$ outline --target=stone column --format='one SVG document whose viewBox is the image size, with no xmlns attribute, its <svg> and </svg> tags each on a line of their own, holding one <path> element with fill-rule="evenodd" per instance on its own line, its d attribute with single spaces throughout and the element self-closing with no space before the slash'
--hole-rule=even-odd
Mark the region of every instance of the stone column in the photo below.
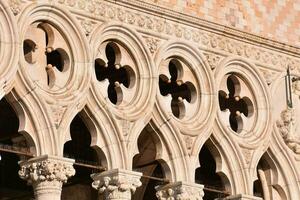
<svg viewBox="0 0 300 200">
<path fill-rule="evenodd" d="M 172 183 L 165 185 L 155 187 L 157 191 L 156 195 L 159 200 L 202 200 L 204 195 L 204 194 L 203 190 L 204 186 L 199 184 L 182 182 L 174 182 L 176 183 Z"/>
<path fill-rule="evenodd" d="M 68 178 L 75 175 L 75 171 L 73 167 L 74 160 L 55 156 L 44 155 L 42 156 L 30 159 L 27 161 L 23 161 L 19 163 L 21 168 L 19 171 L 19 175 L 22 179 L 26 180 L 28 184 L 32 185 L 34 190 L 35 200 L 60 200 L 61 198 L 62 184 L 67 182 Z"/>
<path fill-rule="evenodd" d="M 94 181 L 92 184 L 93 188 L 98 189 L 99 198 L 100 200 L 103 195 L 105 200 L 131 200 L 132 195 L 133 195 L 136 190 L 136 188 L 141 186 L 142 184 L 140 180 L 142 173 L 119 169 L 115 169 L 101 173 L 91 175 Z"/>
<path fill-rule="evenodd" d="M 221 199 L 224 200 L 263 200 L 262 198 L 254 196 L 241 194 L 239 194 L 237 195 L 228 196 L 228 197 Z"/>
</svg>

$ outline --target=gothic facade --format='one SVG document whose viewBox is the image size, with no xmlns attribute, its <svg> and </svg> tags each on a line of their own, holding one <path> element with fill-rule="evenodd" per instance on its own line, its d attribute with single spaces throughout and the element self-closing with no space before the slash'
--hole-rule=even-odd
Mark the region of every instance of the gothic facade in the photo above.
<svg viewBox="0 0 300 200">
<path fill-rule="evenodd" d="M 241 19 L 240 9 L 235 10 L 235 3 L 228 5 L 230 9 L 220 12 L 224 18 L 218 17 L 217 10 L 227 6 L 224 0 L 215 11 L 208 0 L 202 5 L 204 9 L 194 10 L 193 1 L 111 0 L 0 0 L 0 200 L 14 199 L 23 200 L 131 200 L 300 200 L 300 49 L 296 40 L 297 31 L 291 32 L 285 39 L 283 32 L 276 32 L 276 27 L 282 20 L 264 17 L 246 18 Z M 275 25 L 268 29 L 265 20 L 269 20 Z M 291 24 L 297 25 L 297 21 L 289 18 Z M 212 15 L 206 10 L 208 6 L 212 11 Z"/>
</svg>

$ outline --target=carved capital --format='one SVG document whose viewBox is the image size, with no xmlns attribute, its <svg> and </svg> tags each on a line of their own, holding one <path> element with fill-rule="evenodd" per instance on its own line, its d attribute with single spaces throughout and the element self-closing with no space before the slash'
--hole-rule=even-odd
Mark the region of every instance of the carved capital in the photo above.
<svg viewBox="0 0 300 200">
<path fill-rule="evenodd" d="M 70 159 L 69 159 L 57 157 L 45 155 L 40 157 L 34 158 L 27 161 L 21 162 L 20 165 L 21 169 L 19 171 L 19 176 L 30 184 L 38 183 L 46 181 L 50 182 L 53 181 L 57 181 L 62 183 L 66 183 L 68 179 L 74 175 L 75 175 L 75 171 L 73 167 L 74 160 Z"/>
<path fill-rule="evenodd" d="M 157 192 L 156 195 L 159 200 L 202 200 L 204 194 L 203 190 L 204 186 L 199 184 L 192 183 L 176 182 L 177 183 L 173 183 L 161 186 L 157 186 L 156 188 Z"/>
<path fill-rule="evenodd" d="M 136 190 L 136 188 L 141 186 L 142 184 L 140 180 L 142 174 L 138 172 L 129 171 L 127 170 L 115 169 L 113 170 L 108 171 L 98 174 L 94 174 L 90 177 L 92 177 L 94 181 L 92 184 L 93 188 L 97 189 L 99 193 L 99 195 L 104 195 L 104 198 L 110 200 L 118 199 L 119 200 L 130 200 L 132 195 L 133 195 Z"/>
<path fill-rule="evenodd" d="M 73 167 L 74 160 L 53 156 L 44 155 L 39 157 L 33 158 L 27 161 L 20 162 L 19 176 L 23 179 L 27 181 L 27 183 L 33 186 L 36 200 L 59 200 L 60 198 L 62 188 L 62 184 L 67 182 L 68 178 L 69 178 L 75 175 L 75 171 Z"/>
</svg>

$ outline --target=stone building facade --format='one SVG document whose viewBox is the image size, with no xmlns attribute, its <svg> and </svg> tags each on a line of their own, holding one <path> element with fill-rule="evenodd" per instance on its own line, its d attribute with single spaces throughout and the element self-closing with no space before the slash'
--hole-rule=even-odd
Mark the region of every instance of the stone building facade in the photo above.
<svg viewBox="0 0 300 200">
<path fill-rule="evenodd" d="M 299 7 L 297 1 L 273 1 L 268 5 L 263 1 L 144 0 L 0 0 L 0 200 L 14 199 L 23 200 L 92 200 L 96 199 L 115 200 L 210 200 L 214 199 L 237 200 L 300 200 L 300 88 Z"/>
</svg>

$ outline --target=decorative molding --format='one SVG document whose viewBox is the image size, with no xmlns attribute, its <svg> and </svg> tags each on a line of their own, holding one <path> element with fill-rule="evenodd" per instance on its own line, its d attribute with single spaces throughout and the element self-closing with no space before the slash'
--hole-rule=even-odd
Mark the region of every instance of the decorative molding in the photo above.
<svg viewBox="0 0 300 200">
<path fill-rule="evenodd" d="M 172 183 L 165 185 L 156 187 L 157 192 L 156 195 L 159 200 L 202 200 L 204 195 L 204 191 L 203 190 L 204 186 L 199 184 L 180 182 L 175 182 L 177 183 Z"/>
<path fill-rule="evenodd" d="M 289 148 L 297 154 L 300 154 L 300 138 L 295 132 L 295 123 L 296 121 L 295 112 L 294 108 L 289 108 L 288 106 L 288 108 L 282 111 L 281 114 L 281 118 L 278 120 L 277 120 L 276 124 L 285 142 Z"/>
<path fill-rule="evenodd" d="M 57 105 L 53 105 L 50 107 L 53 115 L 53 121 L 56 127 L 57 128 L 58 128 L 62 120 L 64 114 L 67 108 L 66 107 L 66 106 Z"/>
<path fill-rule="evenodd" d="M 275 79 L 275 77 L 276 73 L 270 70 L 265 70 L 261 69 L 262 73 L 262 75 L 263 75 L 265 79 L 267 84 L 270 85 Z"/>
<path fill-rule="evenodd" d="M 242 152 L 244 156 L 245 163 L 248 167 L 249 166 L 252 158 L 252 153 L 254 152 L 250 149 L 243 147 L 242 148 Z"/>
<path fill-rule="evenodd" d="M 83 19 L 79 21 L 82 21 L 80 22 L 82 27 L 84 31 L 87 36 L 93 31 L 95 24 L 93 21 L 87 19 Z"/>
<path fill-rule="evenodd" d="M 94 174 L 90 177 L 92 177 L 94 181 L 91 186 L 97 190 L 98 190 L 99 194 L 103 194 L 105 199 L 109 200 L 118 199 L 130 200 L 132 196 L 136 190 L 136 188 L 141 186 L 142 184 L 140 180 L 142 174 L 138 172 L 129 171 L 127 170 L 116 169 L 108 171 L 98 174 Z"/>
<path fill-rule="evenodd" d="M 190 152 L 192 149 L 194 141 L 194 138 L 188 135 L 186 135 L 185 134 L 184 139 L 186 146 L 187 150 Z"/>
<path fill-rule="evenodd" d="M 153 7 L 147 3 L 130 1 L 129 2 L 122 0 L 117 2 L 108 0 L 97 0 L 89 1 L 71 0 L 73 1 L 58 0 L 59 3 L 69 6 L 74 13 L 81 15 L 82 11 L 87 12 L 86 16 L 90 16 L 94 19 L 111 21 L 114 20 L 130 25 L 136 26 L 137 30 L 142 30 L 142 32 L 151 34 L 154 32 L 161 37 L 165 37 L 181 39 L 198 44 L 199 48 L 203 50 L 210 49 L 215 51 L 247 58 L 258 64 L 274 66 L 274 69 L 284 70 L 288 65 L 293 66 L 295 72 L 300 73 L 300 59 L 299 61 L 300 48 L 289 46 L 285 44 L 273 41 L 233 29 L 212 23 L 198 18 L 192 19 L 186 16 L 180 15 L 181 17 L 174 21 L 174 14 L 179 15 L 172 10 L 172 19 L 165 8 Z M 162 21 L 160 12 L 168 16 Z M 155 47 L 154 43 L 148 43 L 151 49 Z M 140 12 L 138 8 L 149 11 L 147 12 Z M 291 56 L 287 56 L 290 51 Z"/>
<path fill-rule="evenodd" d="M 11 10 L 15 16 L 19 14 L 21 10 L 21 4 L 22 4 L 21 0 L 10 0 L 9 3 Z"/>
<path fill-rule="evenodd" d="M 159 43 L 160 43 L 160 40 L 152 37 L 149 37 L 145 36 L 144 39 L 145 37 L 145 41 L 147 46 L 152 54 L 153 54 L 157 51 Z"/>
<path fill-rule="evenodd" d="M 213 71 L 217 66 L 218 66 L 222 57 L 216 54 L 212 53 L 204 53 L 205 56 L 207 61 Z"/>
</svg>

